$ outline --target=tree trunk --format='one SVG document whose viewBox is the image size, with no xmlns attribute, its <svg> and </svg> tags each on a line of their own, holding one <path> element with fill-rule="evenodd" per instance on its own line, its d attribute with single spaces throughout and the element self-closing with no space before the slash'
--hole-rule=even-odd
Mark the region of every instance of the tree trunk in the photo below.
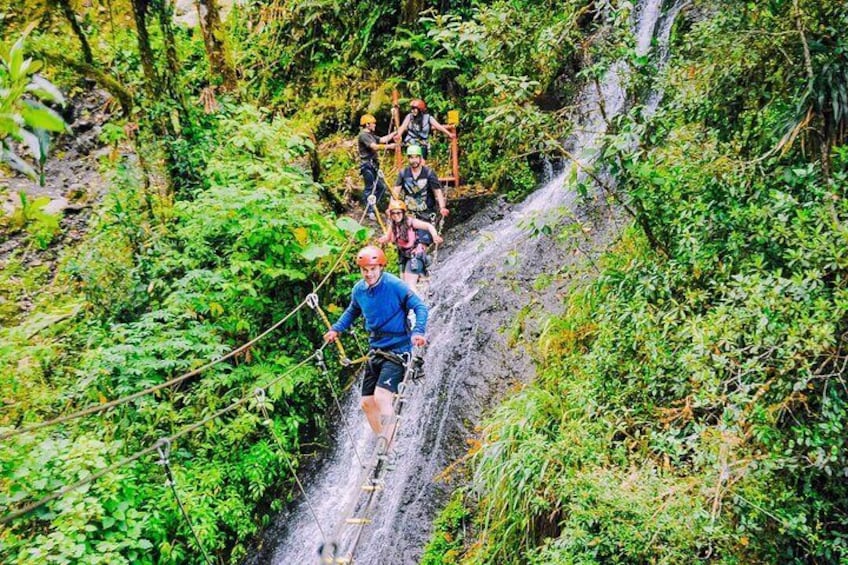
<svg viewBox="0 0 848 565">
<path fill-rule="evenodd" d="M 200 24 L 209 61 L 211 73 L 221 76 L 223 90 L 234 91 L 236 87 L 236 73 L 229 60 L 225 45 L 221 39 L 222 35 L 220 15 L 216 0 L 196 0 Z"/>
<path fill-rule="evenodd" d="M 424 10 L 426 6 L 426 0 L 403 0 L 401 7 L 401 24 L 414 24 L 418 19 L 420 12 Z"/>
<path fill-rule="evenodd" d="M 40 58 L 66 66 L 80 74 L 89 77 L 105 89 L 116 98 L 120 104 L 125 117 L 130 117 L 133 106 L 133 97 L 131 92 L 116 79 L 101 69 L 87 63 L 81 62 L 65 55 L 58 54 L 35 50 L 32 54 L 36 54 Z"/>
<path fill-rule="evenodd" d="M 156 12 L 160 29 L 163 35 L 165 46 L 166 61 L 168 70 L 164 77 L 164 81 L 172 97 L 185 106 L 181 90 L 179 87 L 177 80 L 180 75 L 180 65 L 177 53 L 173 27 L 173 5 L 171 0 L 150 0 L 152 9 Z"/>
<path fill-rule="evenodd" d="M 147 83 L 146 87 L 152 98 L 156 98 L 156 92 L 158 91 L 159 83 L 154 64 L 154 56 L 147 28 L 147 14 L 149 6 L 149 0 L 131 0 L 133 13 L 134 18 L 137 30 L 137 41 L 142 64 L 143 72 Z"/>
<path fill-rule="evenodd" d="M 79 41 L 81 45 L 84 60 L 87 65 L 94 66 L 94 60 L 90 45 L 82 29 L 70 4 L 69 0 L 52 0 L 61 10 L 71 27 L 73 32 Z"/>
</svg>

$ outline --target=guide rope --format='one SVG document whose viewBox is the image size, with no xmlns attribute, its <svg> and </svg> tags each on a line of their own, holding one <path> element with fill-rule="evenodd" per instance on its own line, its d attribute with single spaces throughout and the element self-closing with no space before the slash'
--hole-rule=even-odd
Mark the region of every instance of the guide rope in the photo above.
<svg viewBox="0 0 848 565">
<path fill-rule="evenodd" d="M 285 316 L 254 338 L 226 354 L 199 367 L 162 383 L 149 387 L 135 393 L 103 403 L 90 406 L 75 412 L 5 432 L 0 434 L 0 441 L 36 431 L 51 426 L 56 425 L 105 411 L 182 382 L 203 372 L 210 368 L 235 356 L 251 347 L 284 324 L 303 308 L 308 305 L 309 296 L 314 295 L 327 284 L 332 274 L 337 270 L 348 251 L 355 241 L 355 237 L 351 236 L 347 240 L 331 268 L 309 295 L 301 301 L 289 312 Z M 362 224 L 366 214 L 364 211 L 358 222 Z"/>
<path fill-rule="evenodd" d="M 363 462 L 357 449 L 353 435 L 349 426 L 334 386 L 330 377 L 328 369 L 324 359 L 322 350 L 316 357 L 316 362 L 322 374 L 325 378 L 330 389 L 337 409 L 342 420 L 343 426 L 351 442 L 352 449 L 361 468 L 363 466 Z"/>
<path fill-rule="evenodd" d="M 166 441 L 172 444 L 178 439 L 201 428 L 208 423 L 239 407 L 252 398 L 252 394 L 240 398 L 229 405 L 167 437 L 162 439 L 150 446 L 140 450 L 101 470 L 59 490 L 6 515 L 0 519 L 0 526 L 8 523 L 38 508 L 104 476 L 130 464 L 147 455 L 156 451 L 160 443 Z M 313 353 L 285 372 L 268 383 L 265 387 L 270 387 L 314 360 L 316 354 Z M 318 350 L 323 349 L 324 345 Z"/>
<path fill-rule="evenodd" d="M 322 538 L 326 541 L 326 537 L 322 528 L 316 512 L 309 498 L 303 485 L 298 477 L 296 470 L 284 445 L 273 426 L 273 422 L 267 410 L 267 400 L 264 388 L 257 388 L 254 393 L 256 400 L 256 405 L 261 412 L 264 419 L 262 423 L 268 428 L 272 436 L 276 442 L 299 489 L 316 523 Z M 322 350 L 318 349 L 316 353 Z"/>
</svg>

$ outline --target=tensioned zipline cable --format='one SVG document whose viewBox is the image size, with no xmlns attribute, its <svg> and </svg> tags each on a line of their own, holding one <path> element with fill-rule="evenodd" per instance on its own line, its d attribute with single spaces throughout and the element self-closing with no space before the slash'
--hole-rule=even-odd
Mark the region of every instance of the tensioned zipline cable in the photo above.
<svg viewBox="0 0 848 565">
<path fill-rule="evenodd" d="M 267 411 L 265 393 L 264 389 L 259 388 L 255 393 L 257 401 L 257 406 L 261 412 L 264 418 L 263 424 L 267 426 L 270 431 L 272 436 L 278 445 L 297 485 L 315 521 L 324 543 L 326 543 L 326 536 L 322 528 L 316 512 L 307 494 L 305 489 L 298 476 L 290 457 L 276 431 L 273 426 L 273 423 Z"/>
<path fill-rule="evenodd" d="M 170 442 L 159 442 L 157 448 L 160 458 L 157 463 L 163 467 L 166 477 L 166 485 L 170 487 L 181 513 L 191 532 L 199 549 L 202 553 L 205 561 L 208 565 L 215 565 L 207 553 L 179 496 L 176 486 L 176 481 L 171 468 L 169 460 L 170 450 Z"/>
<path fill-rule="evenodd" d="M 308 305 L 310 296 L 315 294 L 328 282 L 330 277 L 340 265 L 346 254 L 354 242 L 354 237 L 350 236 L 339 253 L 338 257 L 330 270 L 308 296 L 299 303 L 285 316 L 254 338 L 226 354 L 195 369 L 167 381 L 126 396 L 104 403 L 91 406 L 76 412 L 8 431 L 0 434 L 0 441 L 5 440 L 51 426 L 56 425 L 108 410 L 114 407 L 121 405 L 171 386 L 197 375 L 214 366 L 229 359 L 247 349 L 277 329 L 304 307 Z M 357 222 L 361 224 L 365 217 L 365 211 Z"/>
<path fill-rule="evenodd" d="M 217 418 L 237 408 L 255 396 L 252 393 L 235 401 L 226 407 L 203 419 L 165 438 L 159 440 L 154 444 L 131 455 L 101 470 L 17 510 L 1 518 L 0 525 L 3 525 L 20 517 L 76 489 L 99 479 L 108 474 L 137 460 L 146 455 L 155 452 L 165 442 L 173 443 L 177 439 L 198 429 Z M 270 381 L 265 387 L 267 388 L 272 386 L 315 359 L 318 351 L 322 351 L 326 344 L 322 344 L 322 346 L 310 355 L 281 375 Z"/>
</svg>

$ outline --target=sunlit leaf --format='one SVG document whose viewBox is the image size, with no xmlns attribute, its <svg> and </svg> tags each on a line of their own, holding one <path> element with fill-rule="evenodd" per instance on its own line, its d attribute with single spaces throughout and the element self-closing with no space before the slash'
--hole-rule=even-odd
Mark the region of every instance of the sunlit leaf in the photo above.
<svg viewBox="0 0 848 565">
<path fill-rule="evenodd" d="M 359 232 L 362 228 L 361 224 L 349 217 L 345 216 L 336 219 L 336 226 L 340 229 L 346 232 L 351 234 L 355 234 Z"/>
<path fill-rule="evenodd" d="M 322 244 L 309 244 L 301 253 L 305 260 L 312 261 L 324 257 L 330 254 L 332 250 L 328 245 Z"/>
<path fill-rule="evenodd" d="M 27 91 L 39 97 L 40 99 L 61 104 L 65 103 L 64 97 L 59 89 L 49 81 L 40 76 L 34 76 L 26 88 Z"/>
<path fill-rule="evenodd" d="M 33 128 L 38 128 L 56 132 L 61 132 L 66 131 L 67 127 L 63 119 L 56 112 L 40 103 L 34 102 L 26 101 L 22 109 L 21 114 L 28 125 Z"/>
</svg>

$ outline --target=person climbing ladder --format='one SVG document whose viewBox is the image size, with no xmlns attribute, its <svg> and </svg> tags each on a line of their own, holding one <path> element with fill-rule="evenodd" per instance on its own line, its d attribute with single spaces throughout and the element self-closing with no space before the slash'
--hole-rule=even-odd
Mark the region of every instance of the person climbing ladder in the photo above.
<svg viewBox="0 0 848 565">
<path fill-rule="evenodd" d="M 393 439 L 395 414 L 392 404 L 392 398 L 404 376 L 405 366 L 410 360 L 413 345 L 423 347 L 427 342 L 425 335 L 429 308 L 401 279 L 383 271 L 387 262 L 384 252 L 378 247 L 366 246 L 358 253 L 356 261 L 363 279 L 353 286 L 350 304 L 339 318 L 324 335 L 324 341 L 331 342 L 338 339 L 339 334 L 348 330 L 361 314 L 364 318 L 371 349 L 364 373 L 361 390 L 362 394 L 361 406 L 372 430 L 377 436 L 385 438 L 387 452 Z M 407 328 L 407 317 L 410 309 L 415 313 L 415 325 L 411 331 Z"/>
<path fill-rule="evenodd" d="M 426 276 L 430 263 L 430 259 L 427 254 L 427 246 L 431 243 L 441 244 L 443 240 L 439 235 L 435 227 L 430 223 L 407 216 L 407 206 L 402 200 L 391 199 L 387 210 L 390 220 L 387 233 L 378 239 L 379 243 L 395 243 L 397 248 L 400 274 L 403 280 L 414 292 L 418 293 L 417 284 L 420 276 Z M 422 235 L 429 236 L 425 239 Z"/>
</svg>

